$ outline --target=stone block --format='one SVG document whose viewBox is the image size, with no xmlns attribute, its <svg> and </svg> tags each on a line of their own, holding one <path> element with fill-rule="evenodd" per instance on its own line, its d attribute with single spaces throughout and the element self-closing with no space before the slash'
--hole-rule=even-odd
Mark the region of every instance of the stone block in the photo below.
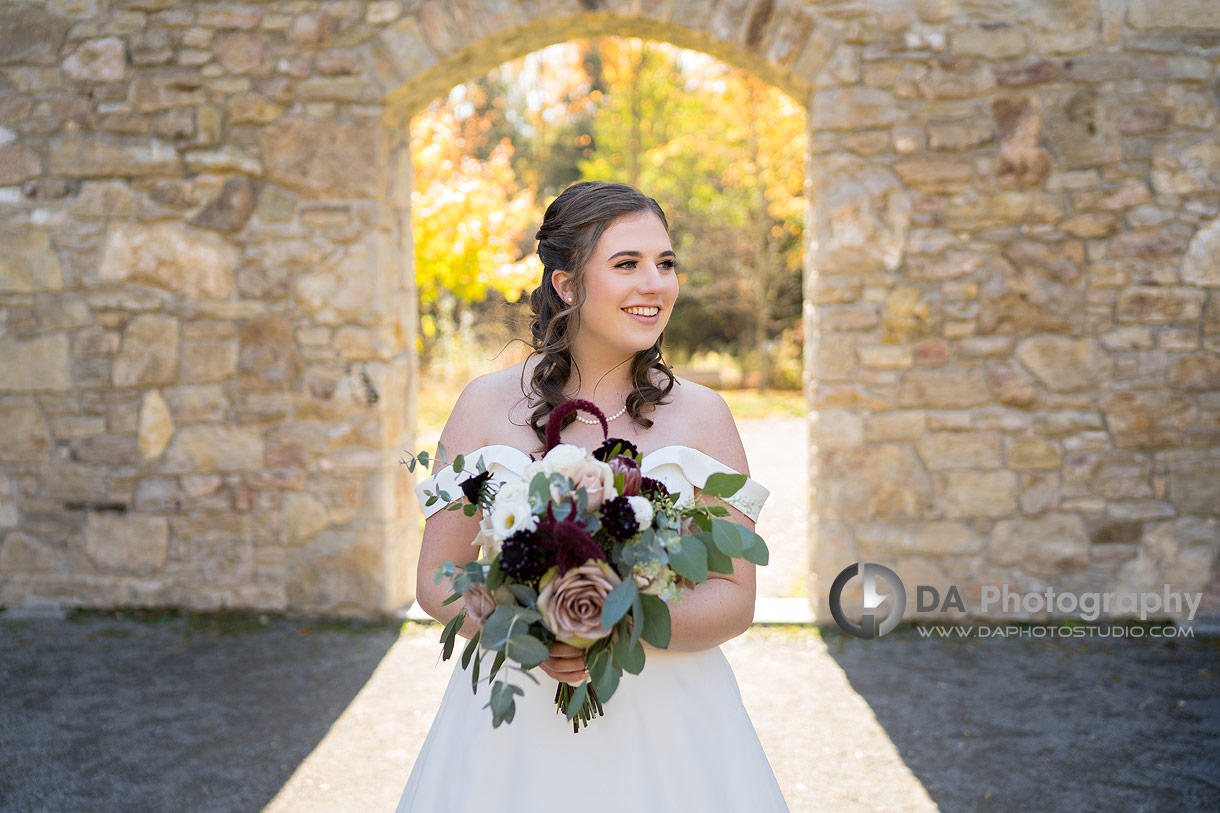
<svg viewBox="0 0 1220 813">
<path fill-rule="evenodd" d="M 136 112 L 147 113 L 179 108 L 191 107 L 207 102 L 207 92 L 203 85 L 203 78 L 199 71 L 192 68 L 172 68 L 140 73 L 132 80 L 129 95 L 129 102 Z"/>
<path fill-rule="evenodd" d="M 916 448 L 927 469 L 934 471 L 963 468 L 997 468 L 1003 464 L 1003 441 L 1001 435 L 993 433 L 963 432 L 930 432 L 917 439 Z"/>
<path fill-rule="evenodd" d="M 274 67 L 269 40 L 267 35 L 239 32 L 218 35 L 212 43 L 212 50 L 221 66 L 231 74 L 262 76 L 272 74 Z"/>
<path fill-rule="evenodd" d="M 29 192 L 41 190 L 41 185 L 50 182 L 38 180 L 42 173 L 42 161 L 37 153 L 18 144 L 7 144 L 0 147 L 0 186 L 16 186 L 31 182 L 24 188 L 28 197 L 37 197 Z"/>
<path fill-rule="evenodd" d="M 51 245 L 46 230 L 8 227 L 0 231 L 0 244 L 5 248 L 0 254 L 0 293 L 30 293 L 61 290 L 63 286 L 63 276 L 58 257 Z"/>
<path fill-rule="evenodd" d="M 144 395 L 139 412 L 138 427 L 138 447 L 142 460 L 149 461 L 157 459 L 162 453 L 172 437 L 174 429 L 172 414 L 167 403 L 159 391 L 153 390 Z"/>
<path fill-rule="evenodd" d="M 0 335 L 0 392 L 66 391 L 73 388 L 69 342 L 66 334 L 58 332 L 23 340 L 9 335 Z"/>
<path fill-rule="evenodd" d="M 1121 392 L 1107 396 L 1100 404 L 1116 446 L 1125 449 L 1164 449 L 1181 445 L 1184 428 L 1193 422 L 1195 410 L 1189 397 L 1183 394 L 1161 391 L 1147 392 Z"/>
<path fill-rule="evenodd" d="M 129 321 L 124 329 L 122 342 L 113 367 L 113 383 L 115 387 L 137 387 L 176 383 L 179 359 L 179 321 L 173 317 L 156 314 L 138 314 Z"/>
<path fill-rule="evenodd" d="M 299 390 L 303 365 L 291 325 L 284 319 L 277 317 L 268 317 L 245 322 L 240 331 L 240 354 L 238 369 L 243 388 L 250 390 Z"/>
<path fill-rule="evenodd" d="M 1061 463 L 1061 456 L 1058 449 L 1051 443 L 1041 438 L 1029 437 L 1015 440 L 1009 447 L 1006 454 L 1006 465 L 1013 470 L 1044 469 L 1058 470 Z"/>
<path fill-rule="evenodd" d="M 898 398 L 899 404 L 904 407 L 937 408 L 958 409 L 981 405 L 991 401 L 984 371 L 978 368 L 960 368 L 956 369 L 912 369 L 904 372 Z"/>
<path fill-rule="evenodd" d="M 163 471 L 175 473 L 198 473 L 253 471 L 262 468 L 264 444 L 259 430 L 253 427 L 202 425 L 179 426 L 165 454 Z"/>
<path fill-rule="evenodd" d="M 895 444 L 882 444 L 865 448 L 831 450 L 822 456 L 821 473 L 824 490 L 819 492 L 818 514 L 825 520 L 923 519 L 932 517 L 932 481 L 915 452 L 907 446 Z"/>
<path fill-rule="evenodd" d="M 193 298 L 227 299 L 234 293 L 234 273 L 238 256 L 237 248 L 218 235 L 178 223 L 167 222 L 144 225 L 120 221 L 110 224 L 99 272 L 102 281 L 132 281 L 146 283 L 170 292 Z"/>
<path fill-rule="evenodd" d="M 262 133 L 262 149 L 269 181 L 313 198 L 342 197 L 371 197 L 376 194 L 378 179 L 375 171 L 376 163 L 368 158 L 378 153 L 378 122 L 353 124 L 309 121 L 302 119 L 282 119 L 265 128 Z"/>
<path fill-rule="evenodd" d="M 166 518 L 116 513 L 103 513 L 91 512 L 88 516 L 85 532 L 85 551 L 99 569 L 116 574 L 147 576 L 159 573 L 168 562 L 169 530 Z"/>
<path fill-rule="evenodd" d="M 1212 288 L 1220 288 L 1220 217 L 1212 220 L 1199 229 L 1191 239 L 1181 266 L 1181 278 L 1184 283 Z M 0 279 L 3 279 L 3 271 L 0 265 Z"/>
<path fill-rule="evenodd" d="M 105 134 L 88 134 L 69 132 L 50 139 L 50 171 L 56 175 L 75 178 L 106 177 L 135 177 L 165 175 L 172 176 L 182 175 L 181 158 L 171 144 L 155 139 L 128 140 Z"/>
<path fill-rule="evenodd" d="M 1138 29 L 1154 28 L 1209 29 L 1213 30 L 1220 29 L 1220 8 L 1211 0 L 1130 0 L 1128 15 L 1128 22 L 1131 27 Z"/>
<path fill-rule="evenodd" d="M 1016 356 L 1047 388 L 1056 391 L 1091 390 L 1098 389 L 1111 372 L 1111 358 L 1097 340 L 1077 340 L 1064 336 L 1040 335 L 1023 340 L 1017 345 Z"/>
<path fill-rule="evenodd" d="M 972 471 L 948 472 L 944 477 L 943 486 L 937 485 L 944 517 L 951 519 L 964 519 L 976 517 L 1000 518 L 1010 516 L 1017 512 L 1018 477 L 1013 473 L 1005 470 L 976 472 Z"/>
<path fill-rule="evenodd" d="M 1206 296 L 1205 292 L 1196 288 L 1181 286 L 1141 286 L 1137 285 L 1121 290 L 1115 309 L 1115 319 L 1121 323 L 1157 324 L 1192 323 L 1200 319 Z"/>
<path fill-rule="evenodd" d="M 813 197 L 813 226 L 814 267 L 828 272 L 841 271 L 861 274 L 898 268 L 911 216 L 910 197 L 893 173 L 859 158 L 850 156 L 830 156 L 817 159 Z"/>
<path fill-rule="evenodd" d="M 997 522 L 987 543 L 987 556 L 990 563 L 1006 567 L 1018 567 L 1032 574 L 1054 577 L 1087 568 L 1089 561 L 1089 536 L 1082 518 L 1077 515 L 1052 513 L 1041 517 L 1028 519 L 1004 519 Z"/>
<path fill-rule="evenodd" d="M 0 462 L 13 463 L 43 463 L 49 460 L 54 441 L 48 424 L 37 404 L 28 399 L 7 399 L 0 402 Z"/>
</svg>

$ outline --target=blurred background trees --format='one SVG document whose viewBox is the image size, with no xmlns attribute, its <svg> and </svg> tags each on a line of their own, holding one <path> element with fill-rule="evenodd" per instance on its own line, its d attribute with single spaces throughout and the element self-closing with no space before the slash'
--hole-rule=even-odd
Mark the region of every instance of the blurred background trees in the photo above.
<svg viewBox="0 0 1220 813">
<path fill-rule="evenodd" d="M 505 366 L 524 355 L 524 345 L 514 343 L 512 358 L 496 357 L 512 337 L 528 338 L 528 295 L 541 277 L 533 239 L 547 204 L 570 183 L 585 179 L 627 182 L 656 198 L 667 214 L 680 267 L 681 295 L 663 339 L 666 356 L 682 375 L 716 386 L 799 389 L 801 380 L 802 245 L 805 112 L 801 106 L 773 86 L 704 54 L 638 38 L 566 42 L 529 55 L 455 88 L 412 121 L 414 171 L 413 216 L 422 325 L 419 347 L 428 378 L 468 379 L 482 370 Z"/>
</svg>

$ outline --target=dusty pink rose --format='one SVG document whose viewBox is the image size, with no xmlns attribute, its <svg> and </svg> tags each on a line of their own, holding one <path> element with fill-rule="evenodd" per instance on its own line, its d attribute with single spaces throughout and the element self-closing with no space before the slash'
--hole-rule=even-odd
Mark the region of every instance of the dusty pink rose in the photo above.
<svg viewBox="0 0 1220 813">
<path fill-rule="evenodd" d="M 622 455 L 618 455 L 609 461 L 609 465 L 615 474 L 620 473 L 624 474 L 624 486 L 620 496 L 639 496 L 642 474 L 636 462 L 629 458 Z"/>
<path fill-rule="evenodd" d="M 582 566 L 571 568 L 560 576 L 556 566 L 543 575 L 537 605 L 545 623 L 555 634 L 558 640 L 580 648 L 587 648 L 597 640 L 610 634 L 611 630 L 600 625 L 600 617 L 606 597 L 621 580 L 610 564 L 604 561 L 589 559 Z"/>
<path fill-rule="evenodd" d="M 462 593 L 462 599 L 468 616 L 481 628 L 496 609 L 497 604 L 490 590 L 483 584 L 475 584 Z"/>
<path fill-rule="evenodd" d="M 588 507 L 590 511 L 597 511 L 606 499 L 611 499 L 617 495 L 614 488 L 614 473 L 610 466 L 600 461 L 593 460 L 583 462 L 570 468 L 567 474 L 573 481 L 573 489 L 585 488 L 588 496 Z"/>
</svg>

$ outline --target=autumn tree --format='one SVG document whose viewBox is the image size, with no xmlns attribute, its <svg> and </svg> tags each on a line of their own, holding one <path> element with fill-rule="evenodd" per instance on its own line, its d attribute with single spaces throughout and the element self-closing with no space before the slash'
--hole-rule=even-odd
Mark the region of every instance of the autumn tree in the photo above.
<svg viewBox="0 0 1220 813">
<path fill-rule="evenodd" d="M 683 300 L 666 337 L 688 345 L 704 345 L 716 330 L 735 343 L 751 347 L 761 387 L 770 385 L 769 341 L 799 318 L 801 297 L 801 240 L 803 197 L 804 110 L 789 97 L 756 78 L 705 55 L 640 40 L 609 39 L 596 43 L 607 93 L 593 124 L 595 155 L 580 164 L 585 177 L 630 182 L 658 199 L 669 215 L 683 274 Z"/>
<path fill-rule="evenodd" d="M 506 137 L 489 146 L 487 134 L 495 121 L 487 116 L 475 116 L 469 103 L 464 116 L 459 117 L 466 89 L 413 118 L 411 126 L 412 157 L 415 175 L 412 196 L 412 226 L 414 235 L 416 280 L 419 291 L 422 336 L 419 347 L 424 364 L 431 360 L 437 342 L 454 340 L 462 325 L 470 324 L 469 305 L 483 300 L 492 290 L 512 302 L 536 284 L 538 271 L 519 247 L 531 226 L 536 228 L 538 214 L 532 189 L 519 187 L 511 166 L 512 144 Z"/>
</svg>

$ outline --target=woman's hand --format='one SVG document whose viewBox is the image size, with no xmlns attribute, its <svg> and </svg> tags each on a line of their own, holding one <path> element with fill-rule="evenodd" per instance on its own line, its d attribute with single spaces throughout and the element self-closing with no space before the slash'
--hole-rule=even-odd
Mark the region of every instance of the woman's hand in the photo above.
<svg viewBox="0 0 1220 813">
<path fill-rule="evenodd" d="M 540 664 L 544 672 L 556 680 L 578 685 L 583 679 L 588 679 L 589 675 L 584 664 L 584 650 L 558 640 L 551 645 L 549 657 Z"/>
</svg>

